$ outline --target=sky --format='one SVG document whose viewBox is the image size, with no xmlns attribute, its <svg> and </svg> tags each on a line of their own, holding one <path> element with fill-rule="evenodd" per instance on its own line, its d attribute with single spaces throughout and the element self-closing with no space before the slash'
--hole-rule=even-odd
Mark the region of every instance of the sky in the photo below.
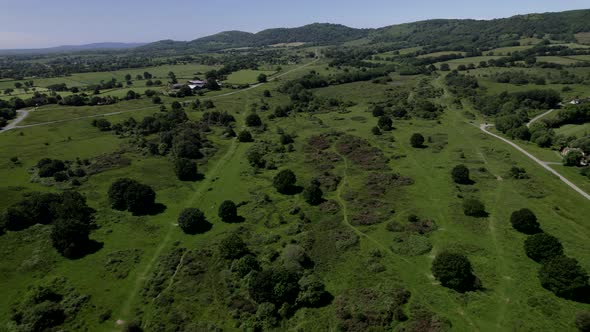
<svg viewBox="0 0 590 332">
<path fill-rule="evenodd" d="M 238 30 L 254 32 L 269 28 L 299 26 L 316 22 L 325 23 L 336 23 L 358 28 L 371 28 L 435 18 L 463 18 L 486 19 L 507 17 L 519 14 L 559 11 L 590 8 L 590 0 L 459 0 L 455 1 L 425 0 L 278 0 L 94 0 L 0 0 L 0 49 L 48 47 L 62 45 L 76 45 L 99 42 L 150 42 L 164 39 L 189 40 L 227 30 Z"/>
</svg>

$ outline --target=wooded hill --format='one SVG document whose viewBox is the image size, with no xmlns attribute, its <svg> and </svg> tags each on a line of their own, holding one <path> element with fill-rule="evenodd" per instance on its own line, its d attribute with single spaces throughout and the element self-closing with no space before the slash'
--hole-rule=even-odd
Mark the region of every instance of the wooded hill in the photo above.
<svg viewBox="0 0 590 332">
<path fill-rule="evenodd" d="M 317 23 L 295 28 L 287 28 L 269 29 L 256 33 L 237 31 L 228 31 L 186 42 L 167 40 L 160 41 L 137 48 L 138 51 L 147 50 L 179 50 L 214 51 L 233 48 L 266 46 L 283 43 L 301 42 L 318 45 L 337 44 L 360 39 L 367 44 L 393 44 L 402 47 L 422 46 L 441 47 L 451 47 L 455 49 L 467 49 L 474 48 L 489 49 L 497 47 L 514 45 L 519 39 L 529 37 L 545 38 L 547 37 L 562 40 L 575 40 L 574 34 L 581 32 L 590 32 L 590 10 L 565 11 L 567 12 L 520 15 L 508 18 L 490 20 L 452 19 L 436 19 L 397 25 L 376 29 L 357 29 L 337 24 Z"/>
</svg>

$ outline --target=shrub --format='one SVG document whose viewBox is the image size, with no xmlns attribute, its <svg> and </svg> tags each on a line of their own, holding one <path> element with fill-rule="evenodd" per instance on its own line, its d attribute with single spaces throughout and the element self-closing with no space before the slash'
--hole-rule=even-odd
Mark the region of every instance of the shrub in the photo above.
<svg viewBox="0 0 590 332">
<path fill-rule="evenodd" d="M 542 262 L 546 260 L 550 259 L 554 257 L 563 255 L 563 247 L 560 241 L 555 237 L 551 235 L 544 233 L 540 233 L 529 236 L 525 241 L 524 246 L 526 255 L 530 258 L 537 262 Z"/>
<path fill-rule="evenodd" d="M 382 135 L 382 133 L 378 126 L 376 126 L 371 129 L 372 134 L 377 136 Z"/>
<path fill-rule="evenodd" d="M 483 217 L 486 215 L 485 208 L 484 204 L 480 201 L 476 199 L 465 199 L 463 202 L 463 206 L 464 214 L 468 216 L 477 217 Z"/>
<path fill-rule="evenodd" d="M 88 223 L 74 219 L 58 219 L 54 224 L 51 233 L 51 239 L 53 247 L 61 254 L 65 257 L 72 258 L 79 256 L 85 251 L 85 248 L 89 241 L 90 227 Z"/>
<path fill-rule="evenodd" d="M 244 130 L 240 132 L 238 136 L 238 141 L 241 142 L 253 142 L 253 138 L 250 132 L 246 130 Z"/>
<path fill-rule="evenodd" d="M 384 115 L 380 117 L 379 118 L 378 123 L 378 127 L 383 130 L 385 131 L 389 131 L 392 129 L 393 123 L 393 122 L 389 116 Z"/>
<path fill-rule="evenodd" d="M 563 162 L 565 166 L 579 166 L 582 161 L 584 157 L 582 152 L 581 151 L 577 151 L 573 150 L 575 151 L 569 151 L 564 158 Z"/>
<path fill-rule="evenodd" d="M 578 331 L 583 332 L 590 332 L 590 312 L 586 311 L 584 312 L 579 312 L 576 316 L 575 324 L 578 329 Z"/>
<path fill-rule="evenodd" d="M 238 234 L 232 234 L 221 240 L 219 247 L 219 252 L 221 256 L 226 259 L 237 259 L 243 256 L 248 253 L 248 249 L 244 241 Z"/>
<path fill-rule="evenodd" d="M 174 168 L 177 178 L 182 181 L 189 181 L 196 180 L 198 176 L 197 166 L 195 162 L 189 159 L 185 158 L 179 158 L 175 160 Z"/>
<path fill-rule="evenodd" d="M 37 163 L 38 171 L 38 175 L 41 177 L 53 177 L 57 173 L 65 170 L 66 166 L 64 162 L 60 160 L 55 160 L 47 158 L 44 158 Z"/>
<path fill-rule="evenodd" d="M 464 165 L 461 164 L 454 167 L 451 173 L 453 181 L 456 183 L 461 184 L 469 184 L 471 183 L 470 176 L 470 172 L 468 168 Z"/>
<path fill-rule="evenodd" d="M 260 118 L 257 113 L 251 113 L 253 114 L 249 114 L 246 118 L 246 125 L 249 127 L 258 127 L 262 125 L 262 122 Z"/>
<path fill-rule="evenodd" d="M 589 296 L 588 274 L 579 264 L 577 260 L 563 256 L 555 256 L 545 262 L 539 271 L 538 276 L 542 286 L 551 291 L 558 296 L 564 298 L 577 301 L 586 302 L 590 299 Z"/>
<path fill-rule="evenodd" d="M 291 188 L 295 185 L 296 181 L 296 176 L 290 169 L 286 169 L 279 172 L 273 179 L 273 185 L 279 193 L 284 193 L 282 194 L 288 193 Z"/>
<path fill-rule="evenodd" d="M 180 214 L 178 218 L 178 223 L 183 232 L 187 234 L 194 234 L 203 233 L 207 231 L 211 228 L 211 224 L 207 221 L 205 216 L 203 212 L 196 208 L 185 208 Z"/>
<path fill-rule="evenodd" d="M 467 257 L 463 255 L 444 251 L 438 254 L 435 258 L 432 264 L 432 272 L 435 278 L 440 281 L 443 286 L 462 292 L 472 290 L 476 288 L 476 278 L 473 274 L 471 265 Z"/>
<path fill-rule="evenodd" d="M 523 208 L 512 213 L 510 220 L 513 228 L 518 231 L 525 234 L 535 234 L 541 232 L 540 225 L 537 221 L 535 214 L 530 210 L 526 208 Z"/>
<path fill-rule="evenodd" d="M 255 273 L 250 282 L 248 289 L 250 296 L 258 303 L 270 302 L 274 304 L 293 303 L 297 298 L 299 292 L 299 288 L 297 274 L 288 270 L 279 268 L 272 268 Z"/>
<path fill-rule="evenodd" d="M 237 274 L 240 278 L 244 277 L 252 271 L 260 271 L 260 267 L 259 263 L 256 258 L 252 255 L 246 255 L 242 257 L 233 261 L 231 267 L 231 271 Z"/>
<path fill-rule="evenodd" d="M 419 148 L 423 146 L 425 139 L 423 135 L 419 133 L 415 133 L 411 136 L 410 141 L 410 143 L 412 147 L 417 148 Z"/>
<path fill-rule="evenodd" d="M 303 192 L 303 196 L 306 201 L 307 202 L 311 205 L 316 205 L 320 204 L 323 200 L 322 195 L 323 197 L 323 193 L 320 188 L 320 184 L 316 181 L 312 181 L 309 186 L 306 187 Z"/>
<path fill-rule="evenodd" d="M 225 200 L 220 204 L 218 212 L 218 216 L 225 222 L 229 222 L 234 221 L 237 217 L 237 207 L 235 203 L 233 201 L 229 200 Z"/>
</svg>

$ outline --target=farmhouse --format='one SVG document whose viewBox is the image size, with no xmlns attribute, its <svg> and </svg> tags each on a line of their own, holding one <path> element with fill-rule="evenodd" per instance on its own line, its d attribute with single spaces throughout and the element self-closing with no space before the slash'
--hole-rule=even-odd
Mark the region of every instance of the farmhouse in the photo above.
<svg viewBox="0 0 590 332">
<path fill-rule="evenodd" d="M 582 156 L 582 158 L 580 162 L 580 166 L 587 166 L 590 162 L 590 156 L 586 155 L 583 150 L 579 148 L 575 148 L 565 147 L 565 148 L 561 150 L 561 155 L 564 157 L 573 152 L 579 152 Z"/>
<path fill-rule="evenodd" d="M 189 88 L 193 89 L 192 90 L 204 88 L 207 82 L 202 80 L 189 80 L 188 83 Z"/>
</svg>

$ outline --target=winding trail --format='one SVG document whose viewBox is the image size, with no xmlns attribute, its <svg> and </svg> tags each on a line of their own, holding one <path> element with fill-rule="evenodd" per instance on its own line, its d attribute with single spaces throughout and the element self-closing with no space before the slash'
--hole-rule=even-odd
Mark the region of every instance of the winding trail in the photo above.
<svg viewBox="0 0 590 332">
<path fill-rule="evenodd" d="M 0 130 L 0 134 L 13 129 L 26 128 L 47 125 L 66 122 L 86 119 L 93 118 L 103 117 L 139 111 L 151 109 L 156 109 L 160 107 L 159 105 L 152 105 L 150 106 L 120 111 L 105 113 L 91 115 L 51 121 L 37 123 L 19 126 L 17 125 L 26 118 L 31 111 L 23 110 L 16 111 L 20 114 L 18 118 L 14 120 L 9 124 Z M 316 62 L 320 60 L 319 58 L 308 63 L 272 77 L 268 79 L 268 82 L 254 84 L 247 88 L 239 90 L 203 98 L 205 100 L 216 99 L 241 93 L 254 89 L 276 80 L 295 71 L 302 69 L 316 63 Z"/>
<path fill-rule="evenodd" d="M 555 109 L 551 109 L 535 117 L 529 121 L 526 125 L 528 127 L 529 127 L 535 122 L 539 120 L 549 114 L 557 110 Z"/>
<path fill-rule="evenodd" d="M 18 128 L 17 125 L 25 119 L 31 111 L 22 109 L 24 110 L 17 110 L 18 117 L 14 119 L 4 127 L 0 129 L 0 133 L 11 130 L 11 129 Z"/>
<path fill-rule="evenodd" d="M 590 195 L 578 187 L 562 175 L 550 167 L 547 163 L 542 161 L 513 142 L 505 138 L 491 132 L 487 130 L 487 128 L 493 126 L 488 124 L 480 124 L 480 130 L 489 135 L 501 140 L 510 145 L 516 149 L 521 152 L 547 170 L 556 176 L 562 181 L 585 198 L 590 200 Z"/>
</svg>

